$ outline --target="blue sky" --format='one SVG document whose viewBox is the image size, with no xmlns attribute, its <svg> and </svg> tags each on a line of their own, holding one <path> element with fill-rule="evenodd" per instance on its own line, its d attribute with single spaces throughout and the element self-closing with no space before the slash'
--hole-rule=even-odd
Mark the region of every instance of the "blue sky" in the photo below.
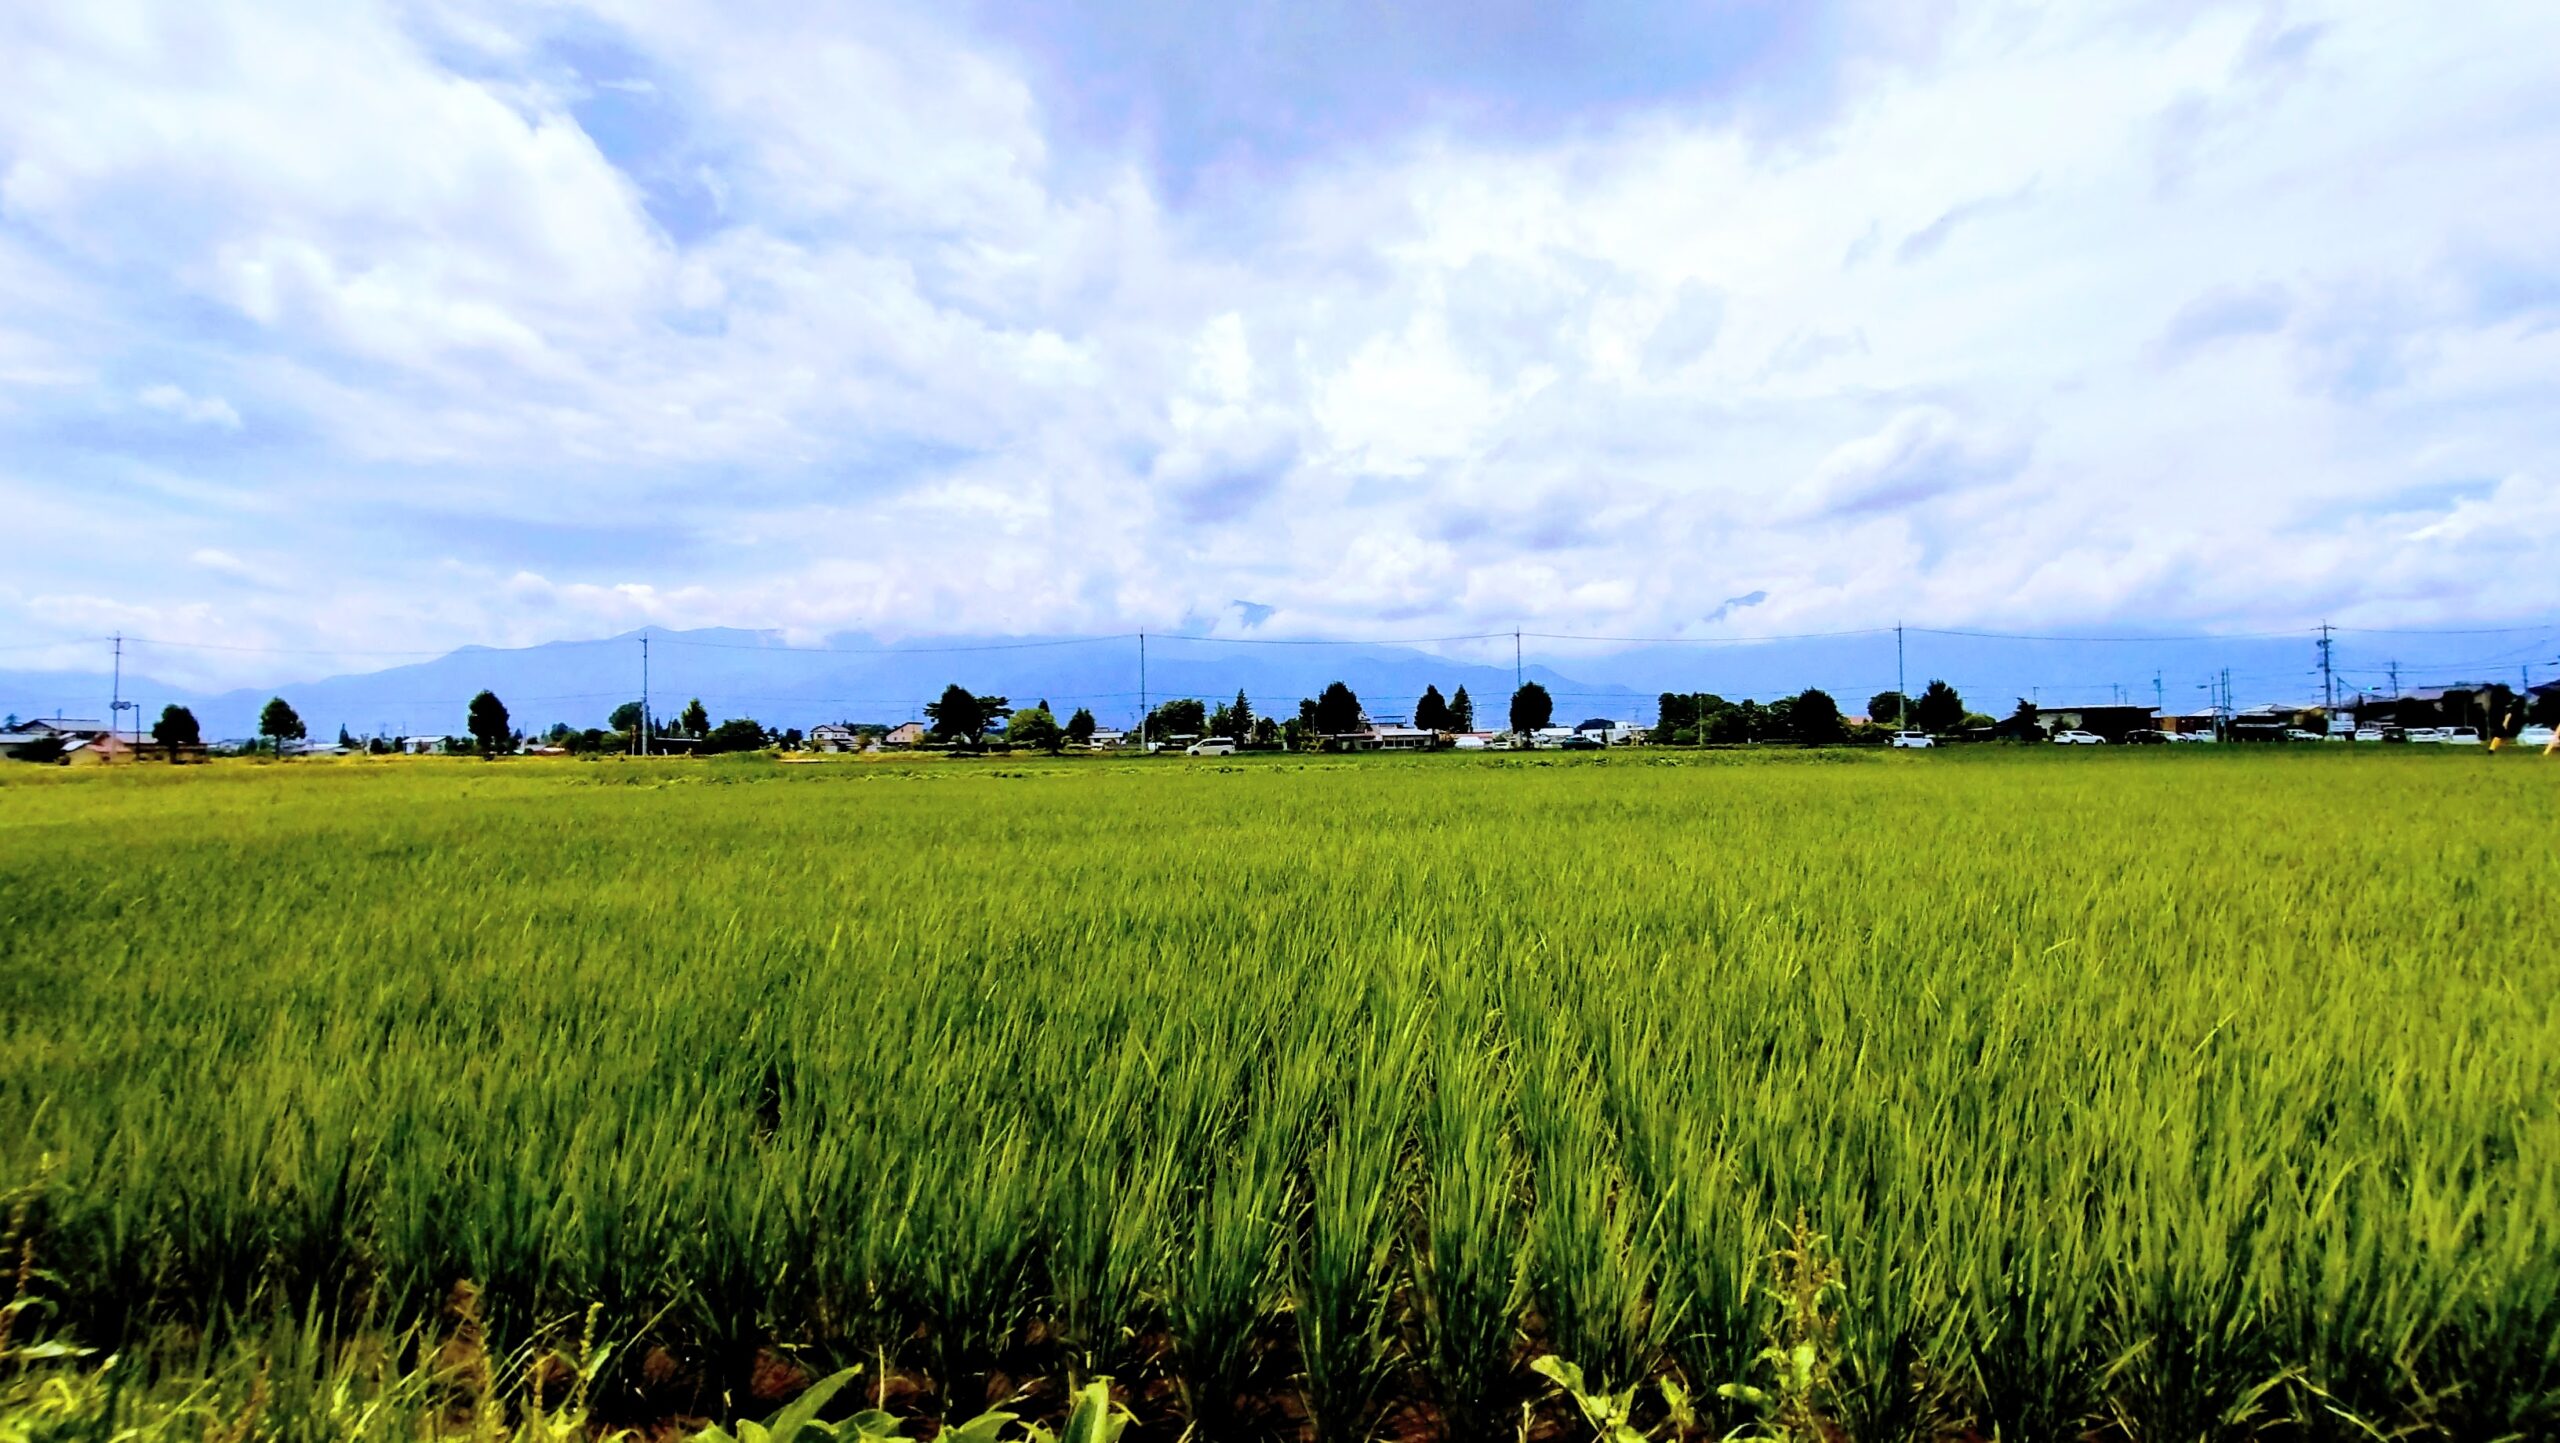
<svg viewBox="0 0 2560 1443">
<path fill-rule="evenodd" d="M 1712 637 L 1893 623 L 2154 629 L 2490 623 L 2548 616 L 2560 553 L 2559 11 L 2546 4 L 1709 5 L 814 6 L 90 2 L 0 13 L 0 635 L 13 665 L 95 664 L 95 648 L 49 644 L 111 632 L 341 656 L 715 624 L 822 633 L 1082 632 L 1199 622 L 1270 635 L 1402 636 L 1505 628 Z M 205 653 L 191 681 L 242 674 L 256 653 Z"/>
</svg>

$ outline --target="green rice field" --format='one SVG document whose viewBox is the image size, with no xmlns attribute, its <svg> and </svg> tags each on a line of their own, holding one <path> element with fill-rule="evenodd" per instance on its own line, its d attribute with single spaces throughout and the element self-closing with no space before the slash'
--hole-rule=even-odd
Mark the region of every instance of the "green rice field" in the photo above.
<svg viewBox="0 0 2560 1443">
<path fill-rule="evenodd" d="M 1094 760 L 366 761 L 0 774 L 0 1190 L 11 1200 L 0 1387 L 117 1385 L 251 1436 L 358 1436 L 347 1409 L 472 1347 L 513 1360 L 539 1396 L 544 1347 L 593 1364 L 587 1429 L 759 1416 L 812 1376 L 860 1363 L 859 1392 L 925 1431 L 999 1405 L 1052 1421 L 1071 1383 L 1107 1373 L 1142 1439 L 1589 1438 L 1605 1432 L 1530 1362 L 1554 1353 L 1598 1392 L 1635 1387 L 1622 1437 L 2185 1439 L 2560 1437 L 2560 763 L 2529 756 L 2338 749 Z M 423 1384 L 401 1414 L 362 1436 L 426 1436 L 454 1410 Z"/>
</svg>

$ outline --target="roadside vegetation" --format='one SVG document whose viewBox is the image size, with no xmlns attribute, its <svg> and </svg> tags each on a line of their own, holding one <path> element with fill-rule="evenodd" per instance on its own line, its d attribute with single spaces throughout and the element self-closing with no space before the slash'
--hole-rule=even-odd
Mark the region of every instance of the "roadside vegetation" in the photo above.
<svg viewBox="0 0 2560 1443">
<path fill-rule="evenodd" d="M 1072 1429 L 1071 1406 L 1135 1439 L 1590 1438 L 2535 1438 L 2560 1428 L 2560 790 L 2523 758 L 2340 749 L 1260 757 L 1232 762 L 984 760 L 372 761 L 0 773 L 0 1437 L 541 1437 L 775 1428 L 814 1381 L 837 1383 L 800 1436 L 915 1436 L 977 1420 L 985 1440 Z"/>
</svg>

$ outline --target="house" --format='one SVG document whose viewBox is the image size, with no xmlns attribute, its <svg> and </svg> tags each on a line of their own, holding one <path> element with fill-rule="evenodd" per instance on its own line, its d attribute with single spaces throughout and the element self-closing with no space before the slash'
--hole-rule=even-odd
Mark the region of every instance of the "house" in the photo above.
<svg viewBox="0 0 2560 1443">
<path fill-rule="evenodd" d="M 44 757 L 58 757 L 62 739 L 50 732 L 19 730 L 0 732 L 0 759 L 16 760 L 25 755 Z"/>
<path fill-rule="evenodd" d="M 814 726 L 807 735 L 806 742 L 809 750 L 835 752 L 859 750 L 860 738 L 855 728 L 842 722 Z"/>
<path fill-rule="evenodd" d="M 1095 750 L 1115 749 L 1124 746 L 1127 741 L 1127 734 L 1119 729 L 1097 728 L 1092 734 L 1088 745 Z"/>
<path fill-rule="evenodd" d="M 2161 715 L 2157 721 L 2158 730 L 2174 736 L 2215 734 L 2219 717 L 2218 712 L 2208 709 L 2191 713 Z"/>
<path fill-rule="evenodd" d="M 910 748 L 921 746 L 926 738 L 927 730 L 921 722 L 909 721 L 889 730 L 882 738 L 884 746 Z"/>
<path fill-rule="evenodd" d="M 1642 741 L 1647 733 L 1647 729 L 1635 723 L 1604 718 L 1588 718 L 1573 728 L 1575 733 L 1592 738 L 1605 746 L 1627 745 Z"/>
<path fill-rule="evenodd" d="M 111 732 L 105 735 L 81 737 L 66 743 L 61 758 L 68 765 L 96 765 L 129 763 L 137 759 L 136 745 L 120 735 Z"/>
<path fill-rule="evenodd" d="M 22 722 L 20 731 L 61 736 L 67 743 L 74 740 L 110 736 L 113 730 L 106 722 L 90 719 L 57 717 L 33 719 Z"/>
<path fill-rule="evenodd" d="M 1440 743 L 1439 733 L 1402 725 L 1385 725 L 1372 728 L 1367 749 L 1398 751 L 1414 751 L 1431 749 Z"/>
<path fill-rule="evenodd" d="M 2394 697 L 2361 697 L 2353 703 L 2354 720 L 2357 727 L 2396 727 L 2405 728 L 2470 726 L 2488 735 L 2515 709 L 2516 693 L 2504 683 L 2474 682 L 2412 689 Z"/>
</svg>

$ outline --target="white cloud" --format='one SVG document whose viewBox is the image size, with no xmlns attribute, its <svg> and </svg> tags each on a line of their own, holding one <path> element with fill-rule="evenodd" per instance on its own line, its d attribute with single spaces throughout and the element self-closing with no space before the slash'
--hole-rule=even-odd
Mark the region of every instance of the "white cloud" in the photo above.
<svg viewBox="0 0 2560 1443">
<path fill-rule="evenodd" d="M 181 607 L 244 554 L 281 590 L 226 598 L 224 623 L 290 635 L 287 606 L 330 616 L 344 645 L 660 622 L 1065 630 L 1211 614 L 1241 594 L 1274 608 L 1265 629 L 1405 631 L 1430 623 L 1663 632 L 1704 624 L 1715 598 L 1767 594 L 1739 625 L 1775 631 L 1913 619 L 2258 621 L 2410 598 L 2498 613 L 2554 542 L 2525 485 L 2560 441 L 2560 192 L 2528 182 L 2560 164 L 2560 113 L 2542 73 L 2560 18 L 2521 2 L 2439 16 L 2336 5 L 2028 9 L 1965 5 L 1806 132 L 1772 135 L 1713 110 L 1651 105 L 1546 137 L 1393 132 L 1193 197 L 1163 194 L 1132 154 L 1068 139 L 1016 57 L 915 14 L 736 13 L 618 0 L 574 11 L 101 3 L 0 17 L 0 49 L 26 58 L 0 116 L 0 418 L 23 455 L 38 425 L 134 404 L 282 449 L 233 464 L 212 448 L 140 457 L 44 438 L 182 529 L 257 502 L 266 530 L 168 544 L 154 569 L 84 539 L 27 553 L 32 595 L 141 590 Z M 604 85 L 643 99 L 658 136 L 617 134 L 578 107 Z M 2383 526 L 2365 508 L 2456 478 L 2482 489 Z M 662 543 L 633 555 L 589 534 L 601 512 Z M 490 584 L 455 595 L 429 562 L 447 554 Z M 601 81 L 560 47 L 610 37 Z"/>
<path fill-rule="evenodd" d="M 137 394 L 137 400 L 144 406 L 193 424 L 208 425 L 235 431 L 241 429 L 243 422 L 237 410 L 227 401 L 217 396 L 195 397 L 176 385 L 161 383 L 145 387 Z"/>
<path fill-rule="evenodd" d="M 279 590 L 285 589 L 285 582 L 277 573 L 265 567 L 254 565 L 220 548 L 200 547 L 189 554 L 189 560 L 195 565 L 216 575 L 258 587 Z"/>
</svg>

